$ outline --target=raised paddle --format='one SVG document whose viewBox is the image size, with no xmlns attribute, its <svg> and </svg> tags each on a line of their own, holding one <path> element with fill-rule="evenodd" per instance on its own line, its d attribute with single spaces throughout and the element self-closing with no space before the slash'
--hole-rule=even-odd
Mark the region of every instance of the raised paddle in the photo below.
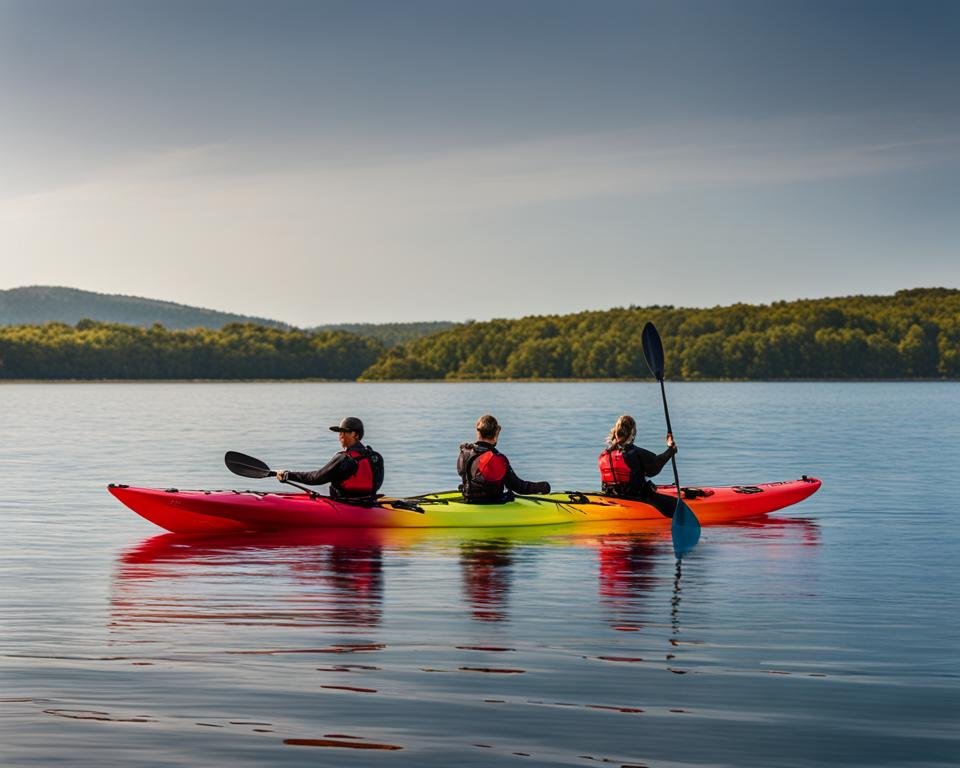
<svg viewBox="0 0 960 768">
<path fill-rule="evenodd" d="M 675 457 L 671 455 L 671 460 L 677 493 L 677 504 L 672 517 L 671 529 L 675 553 L 678 559 L 693 548 L 699 540 L 701 527 L 694 513 L 683 500 Z M 660 384 L 667 429 L 668 433 L 672 435 L 672 430 L 665 391 L 664 378 L 664 353 L 661 338 L 653 323 L 647 321 L 642 333 L 642 343 L 645 360 L 651 372 Z"/>
</svg>

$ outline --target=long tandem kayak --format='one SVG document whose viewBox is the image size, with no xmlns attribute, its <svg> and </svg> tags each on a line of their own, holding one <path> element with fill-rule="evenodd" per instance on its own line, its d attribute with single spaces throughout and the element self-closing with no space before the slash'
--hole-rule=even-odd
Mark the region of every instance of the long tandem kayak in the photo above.
<svg viewBox="0 0 960 768">
<path fill-rule="evenodd" d="M 317 494 L 250 491 L 216 491 L 143 488 L 112 484 L 107 488 L 118 500 L 145 519 L 169 531 L 184 534 L 210 534 L 256 530 L 268 531 L 317 528 L 488 528 L 625 520 L 670 522 L 649 504 L 595 493 L 566 492 L 535 496 L 517 496 L 506 502 L 492 504 L 466 503 L 458 492 L 453 491 L 400 499 L 383 497 L 370 504 L 351 503 Z M 805 476 L 797 480 L 742 486 L 683 488 L 684 500 L 702 524 L 722 524 L 764 515 L 802 501 L 820 488 L 821 480 Z M 674 486 L 659 486 L 659 493 L 677 495 Z"/>
</svg>

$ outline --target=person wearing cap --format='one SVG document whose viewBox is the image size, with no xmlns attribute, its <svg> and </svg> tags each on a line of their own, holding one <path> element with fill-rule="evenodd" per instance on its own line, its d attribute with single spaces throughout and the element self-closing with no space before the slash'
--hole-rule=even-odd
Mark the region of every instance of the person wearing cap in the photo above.
<svg viewBox="0 0 960 768">
<path fill-rule="evenodd" d="M 510 500 L 507 491 L 522 494 L 547 494 L 551 490 L 549 482 L 531 482 L 520 479 L 513 470 L 507 458 L 496 448 L 501 428 L 494 416 L 487 414 L 480 417 L 476 423 L 476 442 L 461 444 L 457 465 L 457 470 L 462 482 L 459 488 L 466 501 L 496 503 Z"/>
<path fill-rule="evenodd" d="M 666 435 L 667 450 L 658 455 L 634 444 L 636 433 L 636 423 L 633 417 L 625 414 L 619 417 L 608 435 L 605 449 L 599 454 L 598 462 L 603 494 L 639 500 L 652 505 L 666 517 L 672 517 L 678 498 L 657 492 L 657 486 L 647 478 L 657 475 L 678 451 L 671 433 Z"/>
<path fill-rule="evenodd" d="M 278 470 L 276 477 L 282 482 L 287 480 L 312 485 L 330 484 L 330 497 L 362 500 L 374 499 L 383 481 L 383 457 L 362 443 L 364 428 L 361 419 L 352 416 L 344 418 L 337 426 L 331 426 L 330 430 L 336 432 L 343 450 L 339 452 L 321 469 L 305 472 Z"/>
</svg>

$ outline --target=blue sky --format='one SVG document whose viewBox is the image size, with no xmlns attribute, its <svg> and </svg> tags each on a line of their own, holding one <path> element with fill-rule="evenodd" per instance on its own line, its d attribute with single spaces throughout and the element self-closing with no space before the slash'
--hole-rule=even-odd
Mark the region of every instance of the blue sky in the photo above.
<svg viewBox="0 0 960 768">
<path fill-rule="evenodd" d="M 365 2 L 180 2 L 176 0 L 0 0 L 0 288 L 49 283 L 167 299 L 309 325 L 332 322 L 507 317 L 634 304 L 701 306 L 898 290 L 922 285 L 960 286 L 960 4 L 949 2 L 563 2 Z"/>
</svg>

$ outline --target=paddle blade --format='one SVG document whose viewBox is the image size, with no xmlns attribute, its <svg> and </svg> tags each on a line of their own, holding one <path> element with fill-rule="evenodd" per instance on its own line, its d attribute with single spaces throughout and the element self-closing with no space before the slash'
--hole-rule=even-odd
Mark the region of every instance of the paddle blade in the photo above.
<svg viewBox="0 0 960 768">
<path fill-rule="evenodd" d="M 701 526 L 694 513 L 682 499 L 678 498 L 676 507 L 672 518 L 671 529 L 672 540 L 676 557 L 680 559 L 695 547 L 699 540 L 701 531 Z"/>
<path fill-rule="evenodd" d="M 254 457 L 233 451 L 229 451 L 225 453 L 224 460 L 227 467 L 231 472 L 244 477 L 261 479 L 276 475 L 265 463 Z"/>
<path fill-rule="evenodd" d="M 656 328 L 652 322 L 647 322 L 642 332 L 642 343 L 644 356 L 648 367 L 651 372 L 657 380 L 662 381 L 664 377 L 664 353 L 661 338 Z"/>
</svg>

